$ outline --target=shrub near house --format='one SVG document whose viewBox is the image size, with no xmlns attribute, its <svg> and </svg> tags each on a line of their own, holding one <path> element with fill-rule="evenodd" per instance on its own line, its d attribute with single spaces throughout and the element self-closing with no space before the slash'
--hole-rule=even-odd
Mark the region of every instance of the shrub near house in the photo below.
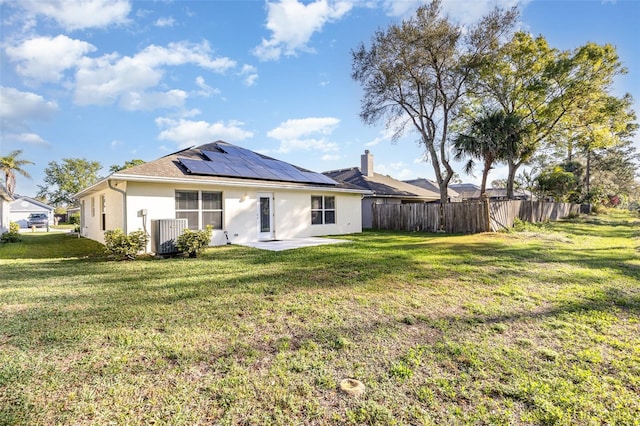
<svg viewBox="0 0 640 426">
<path fill-rule="evenodd" d="M 20 228 L 18 224 L 14 222 L 11 222 L 9 226 L 9 231 L 4 233 L 0 236 L 0 242 L 4 243 L 13 242 L 17 242 L 21 241 L 19 230 Z"/>
<path fill-rule="evenodd" d="M 110 255 L 124 259 L 135 259 L 137 255 L 145 249 L 150 237 L 143 231 L 134 231 L 127 235 L 120 229 L 105 231 L 105 250 Z"/>
</svg>

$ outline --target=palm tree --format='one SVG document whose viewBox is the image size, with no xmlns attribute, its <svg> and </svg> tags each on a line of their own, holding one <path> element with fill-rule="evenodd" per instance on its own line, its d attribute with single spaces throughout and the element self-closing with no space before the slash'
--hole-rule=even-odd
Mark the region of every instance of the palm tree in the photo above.
<svg viewBox="0 0 640 426">
<path fill-rule="evenodd" d="M 0 170 L 4 173 L 6 188 L 9 194 L 13 196 L 16 185 L 16 172 L 27 178 L 31 178 L 30 174 L 21 167 L 34 163 L 28 160 L 19 159 L 22 153 L 22 150 L 14 150 L 6 156 L 0 158 Z"/>
<path fill-rule="evenodd" d="M 486 187 L 488 174 L 493 167 L 494 163 L 505 159 L 513 146 L 518 144 L 522 134 L 521 120 L 514 114 L 508 114 L 498 110 L 481 115 L 471 123 L 468 134 L 460 134 L 453 140 L 454 158 L 458 160 L 468 157 L 468 161 L 465 165 L 465 173 L 470 174 L 475 166 L 475 160 L 483 160 L 483 168 L 481 190 L 481 198 L 486 198 Z"/>
</svg>

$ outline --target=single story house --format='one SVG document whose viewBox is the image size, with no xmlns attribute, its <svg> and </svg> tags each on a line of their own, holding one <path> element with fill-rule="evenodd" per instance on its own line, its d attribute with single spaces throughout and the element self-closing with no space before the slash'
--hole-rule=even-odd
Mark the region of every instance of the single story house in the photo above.
<svg viewBox="0 0 640 426">
<path fill-rule="evenodd" d="M 10 206 L 10 220 L 19 224 L 21 228 L 28 228 L 27 224 L 30 214 L 35 213 L 41 213 L 46 214 L 49 220 L 49 224 L 53 225 L 54 212 L 55 208 L 45 203 L 33 198 L 25 196 L 17 196 Z"/>
<path fill-rule="evenodd" d="M 7 232 L 9 230 L 10 216 L 10 204 L 13 198 L 6 189 L 4 185 L 0 183 L 0 234 Z"/>
<path fill-rule="evenodd" d="M 470 183 L 463 183 L 461 184 L 454 184 L 450 185 L 453 189 L 459 193 L 462 201 L 480 200 L 480 186 Z M 486 193 L 489 200 L 496 201 L 500 201 L 507 200 L 507 188 L 487 188 Z M 532 196 L 529 191 L 514 189 L 514 200 L 531 200 Z"/>
<path fill-rule="evenodd" d="M 211 245 L 355 233 L 362 232 L 360 201 L 365 191 L 342 185 L 325 176 L 222 141 L 218 141 L 170 154 L 150 162 L 116 172 L 74 195 L 81 205 L 81 235 L 104 243 L 104 231 L 120 228 L 126 233 L 138 230 L 146 231 L 151 237 L 151 252 L 162 237 L 156 229 L 157 223 L 165 220 L 186 219 L 188 228 L 195 230 L 204 229 L 208 224 L 213 227 Z"/>
<path fill-rule="evenodd" d="M 361 167 L 355 167 L 344 169 L 324 172 L 325 175 L 334 180 L 367 191 L 362 200 L 362 227 L 371 228 L 373 224 L 372 213 L 372 204 L 399 204 L 432 202 L 440 199 L 439 193 L 403 182 L 386 175 L 375 173 L 373 155 L 367 149 L 361 157 Z"/>
<path fill-rule="evenodd" d="M 440 193 L 439 184 L 435 181 L 423 178 L 416 178 L 418 179 L 407 180 L 403 181 L 410 184 L 416 186 L 438 193 Z M 460 194 L 454 190 L 449 186 L 447 190 L 448 197 L 450 202 L 454 202 L 461 201 Z"/>
</svg>

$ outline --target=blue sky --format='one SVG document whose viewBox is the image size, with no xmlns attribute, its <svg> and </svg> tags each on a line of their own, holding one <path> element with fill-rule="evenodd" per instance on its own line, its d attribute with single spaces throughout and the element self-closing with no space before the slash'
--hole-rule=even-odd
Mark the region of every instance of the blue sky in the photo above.
<svg viewBox="0 0 640 426">
<path fill-rule="evenodd" d="M 393 144 L 383 126 L 365 126 L 359 118 L 361 89 L 351 78 L 351 49 L 370 41 L 374 31 L 409 16 L 422 1 L 414 0 L 218 1 L 40 0 L 0 1 L 1 36 L 0 43 L 0 156 L 18 148 L 24 150 L 23 157 L 37 163 L 28 167 L 32 180 L 18 176 L 17 193 L 34 196 L 49 162 L 78 157 L 101 162 L 105 176 L 109 166 L 136 158 L 148 161 L 189 146 L 221 139 L 318 172 L 358 165 L 365 148 L 375 155 L 375 171 L 401 179 L 434 176 L 431 165 L 420 161 L 423 150 L 417 144 L 414 133 Z M 496 5 L 521 7 L 521 28 L 545 36 L 552 47 L 571 50 L 589 41 L 614 44 L 629 73 L 616 79 L 615 94 L 632 93 L 636 111 L 640 111 L 640 2 L 633 0 L 596 1 L 516 0 L 445 0 L 443 6 L 450 16 L 463 22 L 474 21 Z M 488 179 L 504 178 L 505 169 L 498 166 Z M 479 170 L 476 177 L 460 175 L 465 181 L 478 182 Z"/>
</svg>

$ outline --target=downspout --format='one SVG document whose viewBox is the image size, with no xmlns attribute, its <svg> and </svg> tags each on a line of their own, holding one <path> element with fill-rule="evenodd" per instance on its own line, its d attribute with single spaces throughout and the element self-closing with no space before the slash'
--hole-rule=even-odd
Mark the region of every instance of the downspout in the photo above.
<svg viewBox="0 0 640 426">
<path fill-rule="evenodd" d="M 123 231 L 126 236 L 127 234 L 127 210 L 126 195 L 126 191 L 120 189 L 113 186 L 112 185 L 112 180 L 108 178 L 108 184 L 109 188 L 117 192 L 121 193 L 123 197 L 122 201 L 123 209 Z"/>
</svg>

